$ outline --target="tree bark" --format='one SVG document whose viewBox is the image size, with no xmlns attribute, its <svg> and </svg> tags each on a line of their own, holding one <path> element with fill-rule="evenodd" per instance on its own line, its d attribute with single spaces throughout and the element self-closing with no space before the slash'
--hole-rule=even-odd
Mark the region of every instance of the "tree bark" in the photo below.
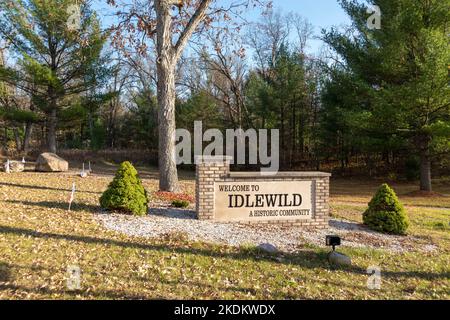
<svg viewBox="0 0 450 320">
<path fill-rule="evenodd" d="M 107 143 L 108 147 L 113 148 L 114 148 L 115 144 L 115 131 L 116 131 L 115 127 L 116 121 L 116 107 L 115 102 L 111 101 L 109 105 L 108 130 L 107 128 Z"/>
<path fill-rule="evenodd" d="M 420 190 L 423 191 L 430 192 L 432 191 L 431 172 L 431 163 L 430 159 L 429 150 L 425 149 L 421 151 L 420 160 Z"/>
<path fill-rule="evenodd" d="M 47 116 L 48 117 L 47 124 L 47 145 L 48 151 L 52 153 L 56 153 L 56 127 L 57 121 L 56 108 L 53 108 Z"/>
<path fill-rule="evenodd" d="M 430 145 L 432 138 L 428 133 L 423 133 L 415 137 L 414 142 L 418 148 L 420 159 L 420 191 L 432 192 L 431 169 L 431 164 Z"/>
<path fill-rule="evenodd" d="M 23 143 L 22 147 L 22 151 L 26 153 L 27 152 L 29 151 L 29 148 L 33 125 L 31 122 L 27 122 L 25 126 L 25 131 Z"/>
<path fill-rule="evenodd" d="M 90 111 L 88 112 L 88 116 L 89 134 L 89 139 L 90 139 L 89 143 L 89 147 L 91 148 L 93 147 L 94 135 L 94 125 L 92 111 Z"/>
<path fill-rule="evenodd" d="M 179 189 L 175 150 L 175 132 L 176 128 L 175 117 L 175 76 L 176 66 L 183 50 L 200 23 L 204 19 L 207 9 L 213 0 L 202 0 L 179 37 L 175 45 L 172 44 L 173 37 L 171 26 L 172 20 L 171 7 L 179 1 L 169 0 L 155 0 L 155 7 L 157 18 L 157 25 L 156 29 L 157 39 L 157 73 L 158 77 L 157 86 L 158 105 L 159 155 L 160 189 L 162 191 L 177 192 Z"/>
<path fill-rule="evenodd" d="M 157 73 L 158 77 L 157 86 L 159 142 L 158 150 L 159 158 L 159 185 L 161 191 L 177 192 L 179 190 L 175 151 L 175 132 L 176 128 L 175 117 L 175 72 L 176 64 L 175 53 L 172 44 L 170 7 L 163 1 L 158 1 L 157 10 L 158 15 L 157 46 L 158 57 L 157 60 Z"/>
<path fill-rule="evenodd" d="M 178 178 L 175 153 L 175 132 L 176 128 L 175 117 L 175 87 L 174 74 L 170 65 L 162 65 L 158 67 L 158 74 L 159 78 L 158 83 L 158 93 L 159 113 L 158 117 L 159 137 L 159 160 L 160 182 L 160 188 L 162 191 L 177 192 L 179 188 L 178 185 Z"/>
<path fill-rule="evenodd" d="M 14 126 L 13 131 L 16 147 L 16 149 L 19 153 L 21 149 L 21 141 L 18 128 L 16 127 L 15 128 Z"/>
</svg>

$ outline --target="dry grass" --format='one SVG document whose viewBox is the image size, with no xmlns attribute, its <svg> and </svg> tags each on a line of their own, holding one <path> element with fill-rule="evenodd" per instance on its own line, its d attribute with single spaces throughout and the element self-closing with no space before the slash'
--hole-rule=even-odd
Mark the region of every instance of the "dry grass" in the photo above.
<svg viewBox="0 0 450 320">
<path fill-rule="evenodd" d="M 113 168 L 105 165 L 98 175 L 83 179 L 76 177 L 74 172 L 63 174 L 20 173 L 7 175 L 0 172 L 0 299 L 31 299 L 52 298 L 75 299 L 148 299 L 154 298 L 217 299 L 399 299 L 449 299 L 449 212 L 432 208 L 422 209 L 416 207 L 409 213 L 413 224 L 412 232 L 438 245 L 438 251 L 395 254 L 381 250 L 341 249 L 352 256 L 354 267 L 340 270 L 331 270 L 326 261 L 326 250 L 310 246 L 295 255 L 265 255 L 251 248 L 237 248 L 189 242 L 179 235 L 169 235 L 160 239 L 150 240 L 128 237 L 105 230 L 94 221 L 93 214 L 98 211 L 98 198 L 112 177 Z M 333 213 L 357 220 L 376 185 L 339 182 L 333 185 Z M 383 271 L 383 285 L 381 290 L 368 290 L 366 267 L 377 264 Z M 82 273 L 81 291 L 68 291 L 66 285 L 67 269 L 68 265 L 79 265 Z M 157 176 L 153 169 L 141 168 L 146 189 L 151 192 L 158 190 Z M 194 189 L 192 173 L 182 174 L 183 192 L 193 195 Z M 77 191 L 72 213 L 67 211 L 67 201 L 73 180 L 77 183 Z M 425 205 L 429 199 L 413 199 L 408 205 Z M 442 201 L 438 205 L 450 207 L 447 202 Z M 357 204 L 338 204 L 338 200 Z M 409 186 L 401 190 L 408 193 Z M 437 227 L 441 222 L 445 227 Z"/>
<path fill-rule="evenodd" d="M 402 202 L 406 205 L 414 206 L 437 207 L 450 208 L 450 180 L 447 178 L 433 181 L 433 185 L 434 191 L 440 196 L 415 196 L 414 194 L 418 189 L 418 183 L 409 183 L 387 182 L 392 187 L 393 187 Z M 377 180 L 341 179 L 335 179 L 331 185 L 331 190 L 332 200 L 335 202 L 346 202 L 367 204 L 379 186 L 386 181 L 382 180 Z"/>
</svg>

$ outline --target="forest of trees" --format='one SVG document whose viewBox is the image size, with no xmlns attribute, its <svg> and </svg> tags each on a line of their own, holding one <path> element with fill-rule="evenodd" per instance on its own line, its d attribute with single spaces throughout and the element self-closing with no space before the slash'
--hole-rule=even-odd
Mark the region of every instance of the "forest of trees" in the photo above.
<svg viewBox="0 0 450 320">
<path fill-rule="evenodd" d="M 315 35 L 312 25 L 298 14 L 284 14 L 266 8 L 260 21 L 240 28 L 239 41 L 208 29 L 203 31 L 203 44 L 192 44 L 187 52 L 180 51 L 175 76 L 175 115 L 177 127 L 193 130 L 194 121 L 203 121 L 203 128 L 234 129 L 280 129 L 280 162 L 282 170 L 331 170 L 340 174 L 391 175 L 419 181 L 421 190 L 430 191 L 432 174 L 450 174 L 450 0 L 372 0 L 368 2 L 379 6 L 383 14 L 382 29 L 370 30 L 367 25 L 367 5 L 363 1 L 341 0 L 341 5 L 352 20 L 352 26 L 323 30 L 320 36 L 326 46 L 317 54 L 308 53 L 308 45 Z M 170 102 L 161 100 L 162 78 L 168 71 L 162 70 L 155 50 L 118 44 L 122 40 L 116 28 L 102 28 L 100 20 L 89 1 L 82 2 L 80 30 L 71 30 L 65 27 L 68 16 L 66 7 L 76 2 L 72 0 L 25 0 L 21 1 L 1 1 L 0 6 L 0 139 L 3 152 L 22 154 L 36 150 L 86 149 L 91 150 L 114 149 L 122 150 L 135 149 L 158 153 L 159 135 L 168 133 L 171 128 L 161 131 L 161 104 Z"/>
</svg>

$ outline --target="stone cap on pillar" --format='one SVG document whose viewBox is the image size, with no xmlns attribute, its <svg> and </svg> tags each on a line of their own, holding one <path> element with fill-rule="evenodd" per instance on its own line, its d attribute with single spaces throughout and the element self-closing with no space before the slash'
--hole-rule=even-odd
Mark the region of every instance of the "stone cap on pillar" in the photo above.
<svg viewBox="0 0 450 320">
<path fill-rule="evenodd" d="M 195 163 L 196 165 L 203 164 L 208 164 L 225 165 L 229 165 L 231 162 L 233 158 L 234 157 L 228 156 L 196 156 L 195 159 Z"/>
</svg>

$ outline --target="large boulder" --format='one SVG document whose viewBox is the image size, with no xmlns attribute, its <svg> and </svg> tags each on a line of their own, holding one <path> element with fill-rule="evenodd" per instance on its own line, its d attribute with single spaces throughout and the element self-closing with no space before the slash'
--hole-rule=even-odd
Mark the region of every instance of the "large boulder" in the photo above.
<svg viewBox="0 0 450 320">
<path fill-rule="evenodd" d="M 57 155 L 53 153 L 44 153 L 40 154 L 36 162 L 36 166 L 35 170 L 37 171 L 48 172 L 63 172 L 68 171 L 69 167 L 69 166 L 68 162 Z"/>
</svg>

